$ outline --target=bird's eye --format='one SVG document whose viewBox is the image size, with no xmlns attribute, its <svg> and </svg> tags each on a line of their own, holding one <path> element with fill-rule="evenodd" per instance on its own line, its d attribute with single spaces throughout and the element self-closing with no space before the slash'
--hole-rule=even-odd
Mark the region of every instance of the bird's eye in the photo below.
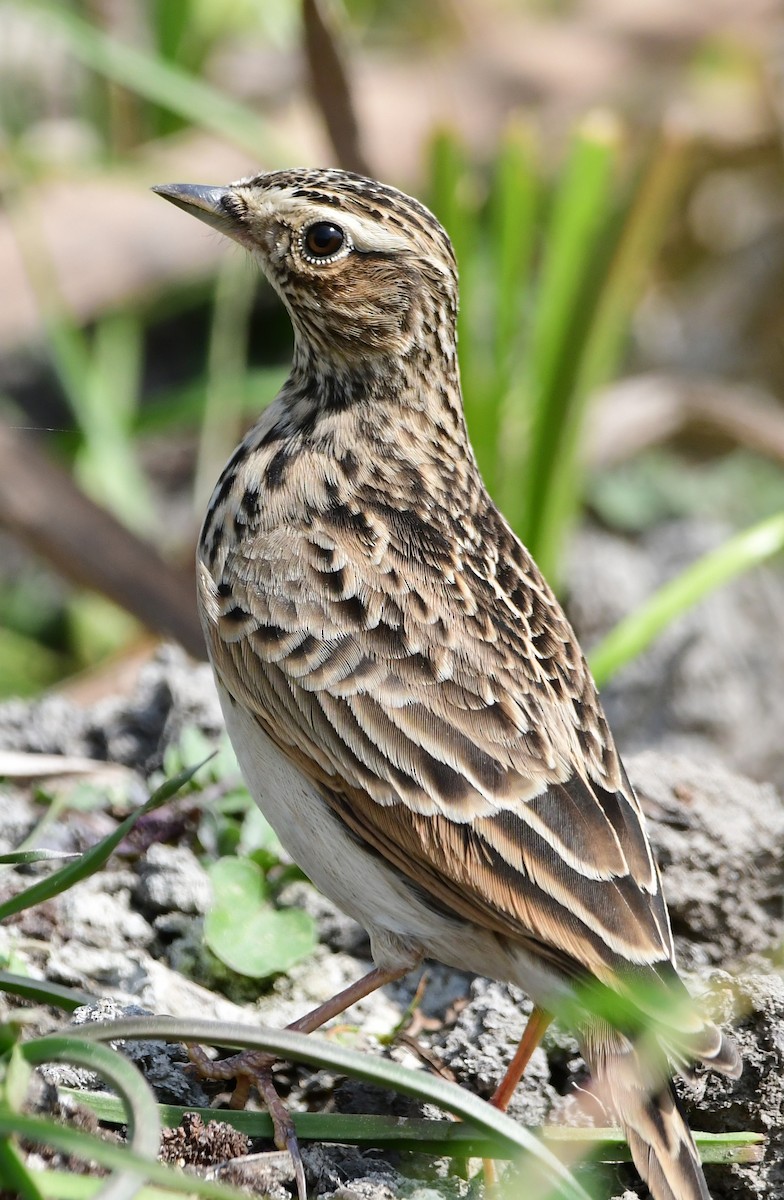
<svg viewBox="0 0 784 1200">
<path fill-rule="evenodd" d="M 312 225 L 304 232 L 304 245 L 306 252 L 310 257 L 318 259 L 325 259 L 333 256 L 339 252 L 345 243 L 345 235 L 342 229 L 330 222 L 319 222 Z"/>
</svg>

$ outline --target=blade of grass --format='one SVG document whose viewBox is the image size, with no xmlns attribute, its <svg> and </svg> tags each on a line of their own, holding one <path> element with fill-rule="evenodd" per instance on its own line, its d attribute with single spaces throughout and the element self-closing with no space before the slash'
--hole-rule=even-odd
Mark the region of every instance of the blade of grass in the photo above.
<svg viewBox="0 0 784 1200">
<path fill-rule="evenodd" d="M 76 1175 L 62 1171 L 46 1170 L 35 1170 L 35 1181 L 44 1200 L 96 1200 L 104 1180 L 93 1176 Z M 136 1192 L 136 1200 L 171 1200 L 173 1194 L 171 1190 L 159 1187 L 143 1186 Z"/>
<path fill-rule="evenodd" d="M 142 816 L 160 807 L 175 795 L 205 763 L 203 762 L 181 772 L 173 778 L 166 781 L 156 790 L 146 803 L 129 815 L 115 830 L 72 863 L 0 904 L 0 921 L 60 893 L 98 870 Z"/>
<path fill-rule="evenodd" d="M 154 1094 L 139 1070 L 119 1052 L 99 1043 L 87 1041 L 70 1032 L 24 1042 L 20 1047 L 20 1052 L 27 1063 L 34 1067 L 50 1062 L 75 1064 L 95 1072 L 119 1094 L 125 1111 L 131 1149 L 141 1155 L 157 1156 L 160 1144 L 160 1126 Z"/>
<path fill-rule="evenodd" d="M 330 1113 L 293 1113 L 292 1118 L 300 1141 L 323 1141 L 345 1143 L 460 1157 L 490 1157 L 504 1153 L 503 1143 L 484 1134 L 469 1122 L 456 1122 L 447 1120 Z M 575 1146 L 590 1149 L 592 1160 L 610 1163 L 631 1161 L 631 1153 L 622 1132 L 615 1128 L 574 1128 L 554 1126 L 533 1130 L 554 1148 L 562 1149 L 568 1154 Z M 272 1133 L 272 1121 L 268 1114 L 259 1112 L 198 1108 L 159 1104 L 159 1117 L 164 1127 L 175 1128 L 180 1125 L 185 1114 L 195 1112 L 206 1122 L 217 1118 L 251 1137 L 269 1138 Z M 714 1134 L 695 1132 L 695 1138 L 703 1162 L 756 1162 L 765 1137 L 757 1133 Z M 85 1092 L 72 1088 L 59 1088 L 59 1093 L 69 1096 L 91 1110 L 103 1122 L 121 1124 L 125 1119 L 124 1109 L 117 1098 L 106 1093 Z"/>
<path fill-rule="evenodd" d="M 530 128 L 517 118 L 507 129 L 495 167 L 489 202 L 489 229 L 493 279 L 495 288 L 494 305 L 493 379 L 484 402 L 491 408 L 497 463 L 493 495 L 514 527 L 520 524 L 522 481 L 527 448 L 526 404 L 519 363 L 523 346 L 524 301 L 530 284 L 530 274 L 540 195 L 533 138 Z"/>
<path fill-rule="evenodd" d="M 132 436 L 133 417 L 138 406 L 143 349 L 141 324 L 137 317 L 119 313 L 105 318 L 98 325 L 92 345 L 78 327 L 62 295 L 34 210 L 18 204 L 9 206 L 16 241 L 40 311 L 50 360 L 83 441 L 76 456 L 76 475 L 90 496 L 117 516 L 138 533 L 151 528 L 153 512 L 150 487 L 138 463 Z"/>
<path fill-rule="evenodd" d="M 308 65 L 312 92 L 325 124 L 340 167 L 366 176 L 374 174 L 363 151 L 362 142 L 344 49 L 345 40 L 339 19 L 344 14 L 333 4 L 324 4 L 322 0 L 303 0 L 302 9 L 303 33 L 303 48 Z"/>
<path fill-rule="evenodd" d="M 0 855 L 0 864 L 11 864 L 18 865 L 35 863 L 45 861 L 59 861 L 77 858 L 78 854 L 74 852 L 66 852 L 49 849 L 41 849 L 37 850 L 18 850 Z"/>
<path fill-rule="evenodd" d="M 515 341 L 519 341 L 523 297 L 527 286 L 534 240 L 539 193 L 534 137 L 531 127 L 519 117 L 510 122 L 505 132 L 494 167 L 488 213 L 494 288 L 494 353 L 508 376 L 510 357 Z"/>
<path fill-rule="evenodd" d="M 590 665 L 597 682 L 600 686 L 624 665 L 643 651 L 676 618 L 718 587 L 784 550 L 784 514 L 778 514 L 732 537 L 721 546 L 702 557 L 680 575 L 662 587 L 632 614 L 620 622 L 588 655 Z"/>
<path fill-rule="evenodd" d="M 479 216 L 474 185 L 465 147 L 457 135 L 445 127 L 435 133 L 429 145 L 428 180 L 428 201 L 431 208 L 449 234 L 456 256 L 461 282 L 461 300 L 457 318 L 457 330 L 460 370 L 462 378 L 465 415 L 475 453 L 486 481 L 491 486 L 495 460 L 495 446 L 492 427 L 485 424 L 483 398 L 484 384 L 478 364 L 479 360 L 476 290 L 480 281 L 478 277 Z"/>
<path fill-rule="evenodd" d="M 0 970 L 0 992 L 21 996 L 37 1003 L 72 1011 L 81 1006 L 92 1002 L 95 998 L 87 993 L 43 980 L 34 979 Z"/>
<path fill-rule="evenodd" d="M 564 1200 L 588 1200 L 587 1193 L 564 1166 L 526 1129 L 476 1096 L 444 1080 L 405 1068 L 396 1063 L 346 1049 L 322 1038 L 285 1031 L 259 1030 L 240 1025 L 200 1020 L 155 1017 L 79 1026 L 79 1036 L 95 1041 L 119 1038 L 158 1038 L 191 1042 L 204 1042 L 229 1048 L 264 1050 L 284 1059 L 305 1062 L 367 1080 L 434 1103 L 471 1122 L 483 1132 L 506 1142 L 509 1158 L 525 1152 L 544 1169 L 550 1179 L 563 1185 Z"/>
<path fill-rule="evenodd" d="M 35 1174 L 28 1169 L 19 1152 L 9 1138 L 0 1138 L 0 1177 L 5 1194 L 17 1197 L 21 1200 L 44 1200 L 44 1195 Z"/>
<path fill-rule="evenodd" d="M 142 364 L 144 351 L 141 322 L 134 314 L 118 313 L 103 318 L 97 326 L 92 344 L 87 375 L 80 382 L 82 397 L 79 406 L 84 443 L 76 456 L 76 475 L 87 493 L 98 499 L 136 533 L 149 532 L 153 526 L 154 511 L 149 484 L 138 462 L 133 437 L 133 424 L 139 404 Z"/>
<path fill-rule="evenodd" d="M 549 493 L 562 447 L 563 432 L 573 394 L 581 349 L 588 326 L 586 294 L 591 271 L 595 268 L 601 236 L 606 228 L 611 183 L 616 165 L 620 132 L 617 122 L 607 113 L 594 113 L 579 127 L 567 166 L 559 183 L 546 236 L 546 255 L 542 269 L 531 338 L 529 371 L 532 411 L 531 438 L 525 476 L 522 537 L 547 576 L 556 564 L 542 559 L 542 534 Z"/>
<path fill-rule="evenodd" d="M 628 335 L 631 317 L 652 259 L 660 244 L 664 230 L 684 178 L 689 142 L 674 129 L 665 131 L 636 192 L 604 279 L 599 287 L 573 385 L 571 401 L 563 407 L 558 452 L 552 462 L 551 473 L 542 503 L 536 556 L 552 569 L 560 561 L 564 535 L 576 512 L 582 488 L 582 466 L 580 454 L 587 405 L 593 392 L 611 379 L 618 366 Z"/>
<path fill-rule="evenodd" d="M 121 84 L 149 100 L 180 115 L 190 124 L 196 124 L 215 133 L 244 150 L 255 160 L 269 164 L 290 162 L 292 152 L 277 144 L 265 123 L 244 105 L 233 100 L 217 89 L 157 56 L 113 39 L 73 12 L 52 0 L 27 0 L 26 8 L 34 7 L 45 14 L 49 28 L 62 36 L 72 54 L 85 65 L 105 78 Z"/>
<path fill-rule="evenodd" d="M 75 1063 L 98 1073 L 120 1096 L 126 1109 L 129 1149 L 143 1160 L 156 1159 L 159 1150 L 161 1129 L 153 1093 L 140 1071 L 120 1053 L 100 1044 L 90 1043 L 69 1034 L 61 1034 L 42 1039 L 36 1039 L 18 1046 L 19 1052 L 29 1065 L 39 1065 L 49 1062 Z M 100 1189 L 100 1200 L 133 1200 L 146 1175 L 128 1164 L 121 1167 Z M 3 1106 L 12 1119 L 20 1115 Z"/>
<path fill-rule="evenodd" d="M 134 1175 L 150 1181 L 172 1192 L 182 1195 L 197 1195 L 209 1200 L 247 1200 L 247 1192 L 182 1172 L 136 1153 L 128 1148 L 102 1139 L 73 1127 L 59 1124 L 49 1119 L 13 1112 L 0 1108 L 0 1136 L 19 1136 L 43 1145 L 51 1146 L 89 1161 L 94 1161 L 106 1167 L 121 1171 L 133 1171 Z M 100 1200 L 106 1200 L 102 1191 Z"/>
</svg>

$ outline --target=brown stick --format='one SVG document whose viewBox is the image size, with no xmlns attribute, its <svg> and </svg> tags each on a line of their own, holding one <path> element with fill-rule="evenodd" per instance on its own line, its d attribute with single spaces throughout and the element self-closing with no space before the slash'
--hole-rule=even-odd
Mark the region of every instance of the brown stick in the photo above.
<svg viewBox="0 0 784 1200">
<path fill-rule="evenodd" d="M 172 568 L 159 554 L 81 492 L 63 469 L 42 452 L 34 440 L 0 420 L 0 524 L 73 583 L 101 592 L 153 631 L 179 642 L 193 657 L 205 658 L 205 648 L 196 610 L 193 572 Z"/>
<path fill-rule="evenodd" d="M 352 97 L 349 79 L 337 31 L 324 0 L 304 0 L 303 9 L 304 35 L 304 47 L 308 63 L 312 92 L 323 117 L 340 166 L 366 176 L 373 175 L 361 146 L 360 132 Z"/>
</svg>

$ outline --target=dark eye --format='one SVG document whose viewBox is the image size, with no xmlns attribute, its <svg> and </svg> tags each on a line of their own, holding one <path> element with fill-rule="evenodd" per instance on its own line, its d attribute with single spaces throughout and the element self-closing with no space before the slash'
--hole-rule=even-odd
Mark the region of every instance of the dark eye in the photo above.
<svg viewBox="0 0 784 1200">
<path fill-rule="evenodd" d="M 304 233 L 304 246 L 308 255 L 315 258 L 327 258 L 336 254 L 344 246 L 345 236 L 343 230 L 334 224 L 327 222 L 318 222 L 309 227 Z"/>
</svg>

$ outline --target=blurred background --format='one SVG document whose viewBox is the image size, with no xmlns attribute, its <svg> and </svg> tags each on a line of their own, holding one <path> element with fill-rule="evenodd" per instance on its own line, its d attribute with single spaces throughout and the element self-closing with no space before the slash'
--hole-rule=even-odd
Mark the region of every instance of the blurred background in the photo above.
<svg viewBox="0 0 784 1200">
<path fill-rule="evenodd" d="M 432 206 L 454 239 L 461 271 L 460 351 L 469 426 L 489 487 L 563 596 L 606 692 L 611 719 L 626 749 L 666 740 L 678 747 L 719 747 L 731 765 L 784 783 L 784 759 L 777 717 L 784 674 L 784 593 L 777 556 L 784 543 L 784 15 L 776 0 L 634 0 L 395 0 L 60 0 L 3 0 L 0 16 L 0 696 L 35 696 L 53 687 L 85 703 L 126 689 L 163 636 L 202 656 L 192 585 L 192 548 L 211 487 L 234 444 L 285 379 L 292 337 L 285 314 L 243 252 L 150 194 L 148 185 L 171 181 L 221 183 L 276 165 L 343 165 L 410 190 Z"/>
</svg>

